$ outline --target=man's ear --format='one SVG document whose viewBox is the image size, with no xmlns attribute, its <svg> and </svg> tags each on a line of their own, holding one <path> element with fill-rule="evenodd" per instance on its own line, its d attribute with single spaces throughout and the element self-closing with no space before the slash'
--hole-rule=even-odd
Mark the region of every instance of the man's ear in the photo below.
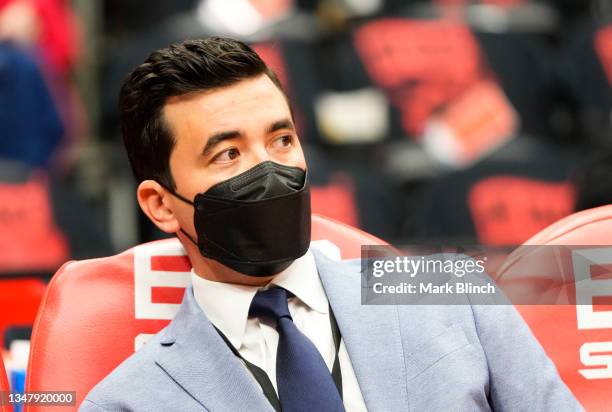
<svg viewBox="0 0 612 412">
<path fill-rule="evenodd" d="M 145 180 L 140 183 L 137 189 L 137 194 L 138 202 L 142 210 L 155 225 L 161 230 L 167 233 L 175 233 L 179 231 L 180 226 L 172 207 L 172 202 L 170 199 L 171 194 L 158 183 L 153 180 Z"/>
</svg>

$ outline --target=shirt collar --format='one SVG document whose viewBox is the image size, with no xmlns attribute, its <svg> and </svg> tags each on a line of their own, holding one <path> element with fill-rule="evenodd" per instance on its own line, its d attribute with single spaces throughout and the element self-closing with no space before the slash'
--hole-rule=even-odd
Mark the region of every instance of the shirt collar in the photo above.
<svg viewBox="0 0 612 412">
<path fill-rule="evenodd" d="M 304 303 L 312 309 L 321 313 L 328 313 L 329 308 L 327 298 L 319 276 L 313 254 L 309 249 L 306 254 L 292 263 L 287 269 L 277 275 L 270 284 L 279 286 L 291 292 Z"/>
<path fill-rule="evenodd" d="M 240 285 L 207 280 L 200 276 L 199 277 L 192 268 L 192 283 L 196 301 L 212 323 L 225 335 L 233 346 L 237 349 L 241 347 L 243 340 L 251 302 L 259 287 L 254 286 Z M 328 301 L 316 268 L 316 264 L 312 253 L 309 249 L 305 255 L 297 259 L 286 269 L 280 273 L 271 281 L 271 285 L 276 285 L 284 288 L 292 293 L 305 304 L 315 311 L 322 313 L 329 313 Z"/>
</svg>

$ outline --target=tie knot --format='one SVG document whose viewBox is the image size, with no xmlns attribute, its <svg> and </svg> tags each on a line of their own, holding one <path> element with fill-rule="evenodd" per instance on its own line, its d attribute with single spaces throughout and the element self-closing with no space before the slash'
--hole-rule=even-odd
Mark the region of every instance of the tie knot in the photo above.
<svg viewBox="0 0 612 412">
<path fill-rule="evenodd" d="M 287 291 L 282 288 L 274 288 L 257 292 L 252 301 L 249 312 L 250 317 L 267 318 L 276 321 L 284 317 L 292 318 L 289 312 L 287 300 L 289 296 Z"/>
</svg>

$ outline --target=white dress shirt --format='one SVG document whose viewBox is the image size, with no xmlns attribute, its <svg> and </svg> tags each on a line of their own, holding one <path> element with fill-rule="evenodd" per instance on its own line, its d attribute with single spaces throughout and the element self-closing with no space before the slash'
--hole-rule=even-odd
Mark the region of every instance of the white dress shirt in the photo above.
<svg viewBox="0 0 612 412">
<path fill-rule="evenodd" d="M 244 358 L 266 372 L 277 393 L 276 376 L 276 354 L 278 342 L 278 334 L 275 328 L 260 322 L 257 318 L 247 318 L 251 302 L 259 287 L 209 281 L 199 276 L 192 270 L 192 280 L 195 299 L 209 319 L 228 339 Z M 272 285 L 281 286 L 296 296 L 288 300 L 288 307 L 296 327 L 312 341 L 322 356 L 330 372 L 335 359 L 335 348 L 329 314 L 329 304 L 317 270 L 313 255 L 309 250 L 304 256 L 298 259 L 271 281 Z M 338 356 L 341 370 L 344 406 L 347 411 L 367 411 L 353 368 L 343 341 L 341 341 Z"/>
</svg>

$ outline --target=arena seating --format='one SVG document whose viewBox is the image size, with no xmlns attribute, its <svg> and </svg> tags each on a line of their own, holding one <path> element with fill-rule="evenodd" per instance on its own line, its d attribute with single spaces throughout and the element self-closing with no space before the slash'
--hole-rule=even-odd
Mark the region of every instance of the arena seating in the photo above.
<svg viewBox="0 0 612 412">
<path fill-rule="evenodd" d="M 559 304 L 533 305 L 518 305 L 517 308 L 557 367 L 562 378 L 585 408 L 590 411 L 607 411 L 612 403 L 610 384 L 612 369 L 609 356 L 612 351 L 612 312 L 608 304 L 596 305 L 596 296 L 590 296 L 591 304 L 564 304 L 575 302 L 576 255 L 565 254 L 564 249 L 584 255 L 596 250 L 606 257 L 612 257 L 612 204 L 576 213 L 558 221 L 534 236 L 525 243 L 525 247 L 517 249 L 508 259 L 504 267 L 497 276 L 498 282 L 503 287 L 504 282 L 512 280 L 516 275 L 535 274 L 534 268 L 544 275 L 560 272 L 559 268 L 563 268 L 566 290 L 570 292 L 568 301 L 563 300 Z M 591 290 L 603 289 L 611 282 L 609 273 L 612 262 L 611 258 L 607 261 L 590 260 L 590 276 L 581 282 Z M 594 276 L 595 266 L 607 272 L 600 278 Z M 549 246 L 563 246 L 553 251 Z"/>
<path fill-rule="evenodd" d="M 0 279 L 0 307 L 8 309 L 0 311 L 0 346 L 3 346 L 4 335 L 7 329 L 11 327 L 32 327 L 40 304 L 43 298 L 46 287 L 46 283 L 38 278 L 21 278 L 19 279 Z"/>
</svg>

